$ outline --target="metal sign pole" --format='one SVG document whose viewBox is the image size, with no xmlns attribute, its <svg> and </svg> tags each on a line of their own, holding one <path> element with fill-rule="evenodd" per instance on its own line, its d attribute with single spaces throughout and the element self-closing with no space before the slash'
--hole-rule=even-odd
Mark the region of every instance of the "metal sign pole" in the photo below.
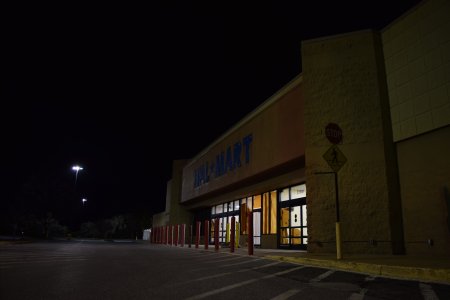
<svg viewBox="0 0 450 300">
<path fill-rule="evenodd" d="M 342 255 L 341 248 L 342 244 L 341 237 L 340 223 L 339 202 L 338 181 L 338 177 L 337 172 L 334 172 L 335 182 L 335 188 L 336 208 L 336 242 L 337 258 L 338 260 L 342 259 Z"/>
<path fill-rule="evenodd" d="M 340 220 L 339 199 L 338 183 L 338 179 L 337 172 L 316 172 L 313 174 L 319 174 L 317 175 L 326 174 L 334 174 L 335 188 L 335 196 L 336 216 L 335 230 L 336 232 L 336 250 L 337 260 L 343 259 L 342 258 L 342 244 L 341 237 Z"/>
</svg>

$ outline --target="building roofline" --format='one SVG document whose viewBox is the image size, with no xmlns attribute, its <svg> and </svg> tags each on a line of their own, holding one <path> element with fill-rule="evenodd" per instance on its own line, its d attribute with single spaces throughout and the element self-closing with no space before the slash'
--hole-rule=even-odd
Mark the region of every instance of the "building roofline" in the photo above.
<svg viewBox="0 0 450 300">
<path fill-rule="evenodd" d="M 422 1 L 413 6 L 402 14 L 397 17 L 391 22 L 381 29 L 380 32 L 383 33 L 391 27 L 402 20 L 420 7 L 424 5 L 426 3 L 430 1 L 428 0 L 422 0 Z"/>
<path fill-rule="evenodd" d="M 331 39 L 335 39 L 338 38 L 352 35 L 360 33 L 375 32 L 377 32 L 377 30 L 373 29 L 361 29 L 363 30 L 352 31 L 350 32 L 340 33 L 332 35 L 327 35 L 319 37 L 309 39 L 305 40 L 302 40 L 302 44 L 314 43 Z"/>
<path fill-rule="evenodd" d="M 197 154 L 187 163 L 185 167 L 191 165 L 204 155 L 211 149 L 243 125 L 251 120 L 274 103 L 279 99 L 285 95 L 295 87 L 301 84 L 303 76 L 301 72 L 291 80 L 261 104 L 242 119 L 212 142 L 212 143 L 202 150 Z"/>
</svg>

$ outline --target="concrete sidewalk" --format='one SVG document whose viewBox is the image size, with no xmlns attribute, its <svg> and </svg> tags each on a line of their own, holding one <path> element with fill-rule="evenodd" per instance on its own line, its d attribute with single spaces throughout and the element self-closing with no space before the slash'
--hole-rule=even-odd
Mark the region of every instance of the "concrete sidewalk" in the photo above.
<svg viewBox="0 0 450 300">
<path fill-rule="evenodd" d="M 289 262 L 306 265 L 348 271 L 393 278 L 450 284 L 450 259 L 447 257 L 426 257 L 402 255 L 345 255 L 338 261 L 335 254 L 314 254 L 304 251 L 273 249 L 263 249 L 255 248 L 253 255 L 269 259 Z M 239 248 L 235 250 L 235 254 L 244 255 L 248 255 L 248 248 Z M 220 248 L 221 252 L 230 251 L 229 248 Z M 214 246 L 208 249 L 214 251 Z"/>
</svg>

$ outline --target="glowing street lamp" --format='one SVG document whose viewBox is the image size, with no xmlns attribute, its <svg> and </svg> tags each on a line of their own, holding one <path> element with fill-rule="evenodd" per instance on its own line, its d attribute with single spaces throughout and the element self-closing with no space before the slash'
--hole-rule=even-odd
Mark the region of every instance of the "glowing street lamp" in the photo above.
<svg viewBox="0 0 450 300">
<path fill-rule="evenodd" d="M 82 200 L 83 207 L 85 203 L 86 201 L 87 203 L 87 199 L 85 198 L 84 198 Z"/>
<path fill-rule="evenodd" d="M 73 169 L 76 173 L 75 182 L 75 184 L 76 186 L 78 173 L 80 170 L 83 170 L 83 168 L 77 165 L 76 165 L 72 167 L 72 171 Z"/>
</svg>

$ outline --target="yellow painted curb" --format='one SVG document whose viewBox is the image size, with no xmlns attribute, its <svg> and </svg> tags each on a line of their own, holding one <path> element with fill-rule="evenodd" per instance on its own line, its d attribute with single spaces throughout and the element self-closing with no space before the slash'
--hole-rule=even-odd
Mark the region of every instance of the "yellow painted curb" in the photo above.
<svg viewBox="0 0 450 300">
<path fill-rule="evenodd" d="M 336 269 L 373 275 L 399 278 L 404 279 L 431 282 L 437 282 L 446 284 L 450 284 L 450 269 L 437 269 L 413 267 L 393 266 L 389 265 L 373 264 L 357 262 L 320 259 L 293 257 L 267 255 L 265 258 L 313 266 Z"/>
</svg>

